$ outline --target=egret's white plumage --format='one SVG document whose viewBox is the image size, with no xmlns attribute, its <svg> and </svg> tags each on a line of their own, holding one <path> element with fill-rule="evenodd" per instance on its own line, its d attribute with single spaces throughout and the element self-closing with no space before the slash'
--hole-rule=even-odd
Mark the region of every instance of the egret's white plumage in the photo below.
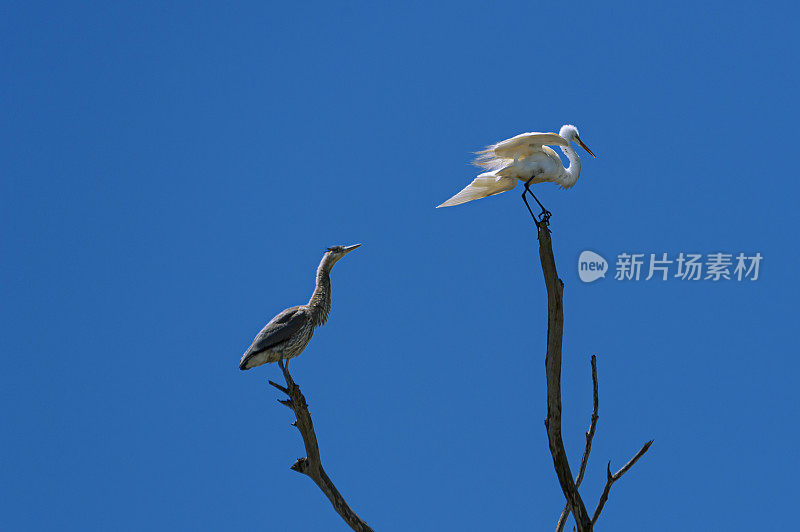
<svg viewBox="0 0 800 532">
<path fill-rule="evenodd" d="M 453 206 L 513 189 L 518 181 L 526 182 L 531 180 L 531 184 L 546 182 L 553 182 L 565 189 L 571 188 L 579 177 L 581 168 L 580 159 L 569 142 L 575 142 L 594 155 L 580 139 L 577 128 L 572 125 L 563 125 L 559 133 L 524 133 L 490 146 L 480 152 L 473 163 L 489 171 L 479 174 L 467 187 L 437 207 Z M 571 163 L 565 168 L 558 154 L 547 145 L 558 145 Z"/>
</svg>

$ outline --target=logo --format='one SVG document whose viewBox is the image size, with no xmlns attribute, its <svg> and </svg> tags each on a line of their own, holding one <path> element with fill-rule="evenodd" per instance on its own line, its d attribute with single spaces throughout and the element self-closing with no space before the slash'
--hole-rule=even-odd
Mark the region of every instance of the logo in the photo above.
<svg viewBox="0 0 800 532">
<path fill-rule="evenodd" d="M 760 275 L 760 266 L 764 258 L 760 252 L 751 253 L 739 252 L 718 252 L 708 253 L 682 252 L 670 254 L 666 252 L 650 253 L 620 252 L 616 258 L 616 262 L 612 267 L 614 280 L 624 282 L 628 281 L 663 282 L 673 279 L 683 282 L 709 281 L 716 282 L 732 282 L 757 281 Z M 581 281 L 588 283 L 593 282 L 602 277 L 605 278 L 609 268 L 607 261 L 600 255 L 592 251 L 586 250 L 581 252 L 578 261 L 578 274 Z"/>
<path fill-rule="evenodd" d="M 586 283 L 593 282 L 602 277 L 604 278 L 608 269 L 608 263 L 603 257 L 592 251 L 586 250 L 580 253 L 578 261 L 578 273 L 581 280 Z"/>
</svg>

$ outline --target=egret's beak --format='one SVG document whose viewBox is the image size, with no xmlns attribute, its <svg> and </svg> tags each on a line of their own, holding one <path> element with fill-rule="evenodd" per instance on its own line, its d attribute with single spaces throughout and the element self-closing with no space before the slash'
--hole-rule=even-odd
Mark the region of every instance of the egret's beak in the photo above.
<svg viewBox="0 0 800 532">
<path fill-rule="evenodd" d="M 580 138 L 576 136 L 576 142 L 593 157 L 596 158 L 595 154 L 586 146 Z"/>
<path fill-rule="evenodd" d="M 344 248 L 344 252 L 342 256 L 343 256 L 354 250 L 362 245 L 363 244 L 356 244 L 354 245 L 348 246 Z"/>
</svg>

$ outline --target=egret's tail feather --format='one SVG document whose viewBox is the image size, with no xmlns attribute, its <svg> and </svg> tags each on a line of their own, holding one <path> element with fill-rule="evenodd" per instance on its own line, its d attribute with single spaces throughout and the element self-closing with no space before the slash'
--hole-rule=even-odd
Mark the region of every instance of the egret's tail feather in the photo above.
<svg viewBox="0 0 800 532">
<path fill-rule="evenodd" d="M 486 172 L 478 176 L 466 187 L 443 203 L 437 206 L 437 208 L 457 205 L 503 192 L 513 189 L 517 181 L 515 178 L 501 177 L 494 172 Z"/>
<path fill-rule="evenodd" d="M 494 152 L 496 145 L 490 145 L 485 149 L 474 153 L 478 156 L 471 162 L 476 166 L 483 168 L 489 171 L 494 171 L 505 167 L 514 162 L 514 160 L 512 159 L 497 156 Z"/>
</svg>

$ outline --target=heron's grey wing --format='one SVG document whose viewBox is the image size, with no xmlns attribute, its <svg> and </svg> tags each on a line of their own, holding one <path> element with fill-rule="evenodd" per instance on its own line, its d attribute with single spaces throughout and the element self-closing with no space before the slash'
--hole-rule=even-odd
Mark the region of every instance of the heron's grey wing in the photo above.
<svg viewBox="0 0 800 532">
<path fill-rule="evenodd" d="M 244 364 L 249 357 L 272 347 L 286 340 L 292 335 L 301 329 L 310 317 L 303 306 L 296 306 L 283 311 L 273 318 L 258 334 L 242 358 Z"/>
</svg>

